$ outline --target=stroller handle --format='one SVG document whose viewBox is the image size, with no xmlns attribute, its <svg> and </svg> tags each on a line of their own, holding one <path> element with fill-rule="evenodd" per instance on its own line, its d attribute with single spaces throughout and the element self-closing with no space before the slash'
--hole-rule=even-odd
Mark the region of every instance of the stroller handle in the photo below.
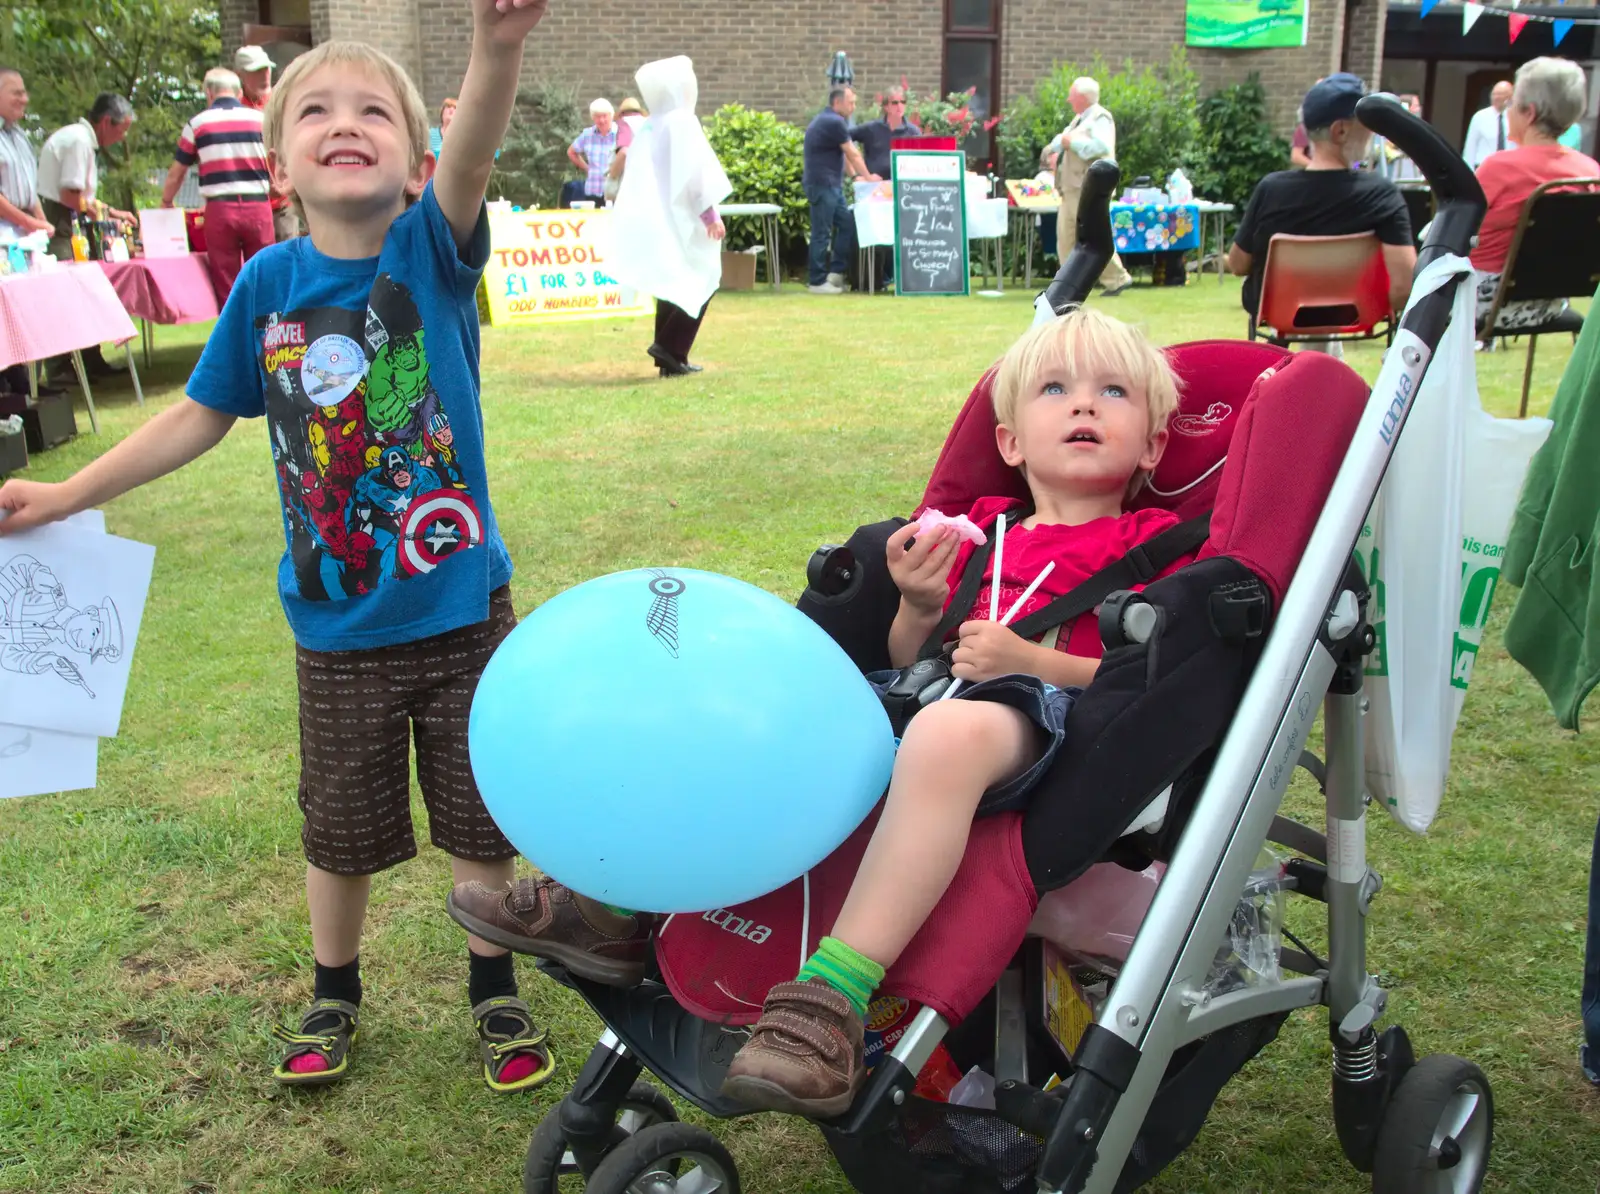
<svg viewBox="0 0 1600 1194">
<path fill-rule="evenodd" d="M 1445 254 L 1468 255 L 1488 204 L 1472 169 L 1437 130 L 1408 111 L 1393 96 L 1373 94 L 1360 99 L 1355 112 L 1362 124 L 1395 144 L 1415 163 L 1438 198 L 1438 210 L 1419 254 L 1418 270 Z"/>
<path fill-rule="evenodd" d="M 1044 293 L 1044 299 L 1054 313 L 1058 315 L 1083 302 L 1116 252 L 1108 209 L 1120 179 L 1120 169 L 1115 161 L 1105 158 L 1090 164 L 1081 192 L 1076 217 L 1076 245 Z"/>
</svg>

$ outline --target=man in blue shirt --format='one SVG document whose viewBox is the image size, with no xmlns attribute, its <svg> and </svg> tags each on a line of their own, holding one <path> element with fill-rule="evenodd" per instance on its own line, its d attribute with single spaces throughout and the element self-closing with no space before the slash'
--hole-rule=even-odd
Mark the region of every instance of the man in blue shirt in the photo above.
<svg viewBox="0 0 1600 1194">
<path fill-rule="evenodd" d="M 847 164 L 851 176 L 874 182 L 879 177 L 869 172 L 857 146 L 853 143 L 847 119 L 855 109 L 855 94 L 849 87 L 836 87 L 829 94 L 829 105 L 812 120 L 804 134 L 803 185 L 810 208 L 810 235 L 808 273 L 809 291 L 814 294 L 833 295 L 845 293 L 844 272 L 854 245 L 854 229 L 843 192 L 843 175 Z"/>
</svg>

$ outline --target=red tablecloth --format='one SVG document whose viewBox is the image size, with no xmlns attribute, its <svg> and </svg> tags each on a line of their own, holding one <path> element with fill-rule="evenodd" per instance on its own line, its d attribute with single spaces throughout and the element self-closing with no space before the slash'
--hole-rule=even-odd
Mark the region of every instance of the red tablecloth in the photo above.
<svg viewBox="0 0 1600 1194">
<path fill-rule="evenodd" d="M 43 359 L 106 342 L 122 343 L 138 333 L 105 274 L 96 264 L 73 264 L 40 273 L 14 274 L 0 278 L 0 368 Z"/>
<path fill-rule="evenodd" d="M 218 317 L 219 308 L 204 258 L 196 254 L 169 258 L 140 258 L 121 263 L 100 263 L 127 313 L 153 323 L 172 325 L 208 321 Z"/>
</svg>

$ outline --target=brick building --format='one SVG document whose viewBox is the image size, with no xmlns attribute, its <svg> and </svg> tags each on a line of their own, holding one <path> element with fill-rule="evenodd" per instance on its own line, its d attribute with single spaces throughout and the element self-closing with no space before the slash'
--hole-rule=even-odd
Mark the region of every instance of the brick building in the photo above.
<svg viewBox="0 0 1600 1194">
<path fill-rule="evenodd" d="M 836 50 L 849 53 L 860 92 L 869 95 L 905 75 L 916 90 L 930 94 L 974 85 L 1003 106 L 1061 60 L 1088 62 L 1098 50 L 1109 61 L 1161 65 L 1184 36 L 1184 0 L 1155 0 L 1132 17 L 1129 7 L 1090 0 L 861 0 L 830 16 L 796 0 L 772 0 L 756 14 L 732 9 L 721 0 L 658 0 L 653 6 L 624 6 L 585 0 L 558 0 L 529 46 L 524 77 L 555 77 L 577 85 L 581 93 L 619 98 L 632 88 L 632 71 L 643 61 L 680 52 L 694 56 L 701 81 L 702 113 L 734 100 L 799 122 L 819 107 L 826 92 L 826 70 Z M 1591 77 L 1590 105 L 1583 121 L 1588 144 L 1600 112 L 1600 30 L 1579 24 L 1555 47 L 1548 24 L 1534 24 L 1511 44 L 1502 18 L 1486 17 L 1462 35 L 1459 3 L 1444 0 L 1425 22 L 1417 1 L 1311 0 L 1306 44 L 1303 48 L 1254 51 L 1189 50 L 1189 59 L 1208 89 L 1258 73 L 1268 88 L 1276 124 L 1287 133 L 1299 98 L 1316 77 L 1343 68 L 1392 91 L 1414 91 L 1423 97 L 1425 117 L 1458 144 L 1470 113 L 1485 102 L 1489 86 L 1531 57 L 1555 52 L 1583 63 Z M 461 0 L 219 0 L 228 49 L 246 40 L 271 45 L 281 63 L 299 46 L 334 37 L 361 38 L 386 49 L 414 73 L 431 107 L 459 88 L 469 48 L 471 27 L 463 18 Z M 1566 8 L 1524 3 L 1525 13 L 1590 17 L 1594 6 L 1574 0 Z"/>
<path fill-rule="evenodd" d="M 942 93 L 972 85 L 1002 107 L 1060 61 L 1088 62 L 1097 51 L 1111 62 L 1162 65 L 1185 36 L 1184 0 L 1152 0 L 1139 8 L 1093 0 L 863 0 L 828 11 L 804 0 L 773 0 L 749 9 L 719 0 L 658 0 L 650 4 L 607 4 L 589 0 L 559 0 L 528 45 L 523 78 L 553 77 L 576 84 L 581 94 L 619 98 L 633 89 L 632 72 L 644 61 L 683 52 L 693 56 L 700 80 L 702 114 L 734 100 L 799 122 L 819 108 L 826 94 L 826 70 L 836 50 L 849 53 L 859 90 L 868 96 L 904 76 L 919 93 Z M 471 44 L 461 0 L 221 0 L 224 38 L 230 49 L 244 38 L 282 45 L 276 56 L 284 59 L 293 45 L 333 38 L 359 38 L 384 48 L 412 72 L 431 107 L 459 88 Z M 1247 51 L 1189 50 L 1190 61 L 1208 89 L 1259 73 L 1272 97 L 1274 121 L 1287 133 L 1301 94 L 1319 76 L 1344 68 L 1372 81 L 1379 77 L 1388 0 L 1311 0 L 1306 43 L 1302 48 Z"/>
</svg>

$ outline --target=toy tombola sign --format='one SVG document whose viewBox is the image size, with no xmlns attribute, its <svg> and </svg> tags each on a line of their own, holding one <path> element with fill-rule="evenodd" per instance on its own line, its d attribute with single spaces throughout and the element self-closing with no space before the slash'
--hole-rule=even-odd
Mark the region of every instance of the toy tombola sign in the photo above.
<svg viewBox="0 0 1600 1194">
<path fill-rule="evenodd" d="M 652 314 L 654 307 L 652 298 L 618 282 L 607 267 L 612 255 L 612 213 L 607 210 L 568 210 L 490 211 L 491 252 L 483 278 L 482 296 L 490 324 L 496 326 Z"/>
<path fill-rule="evenodd" d="M 1307 0 L 1187 0 L 1186 41 L 1187 46 L 1244 49 L 1282 47 L 1302 47 L 1306 44 Z"/>
</svg>

